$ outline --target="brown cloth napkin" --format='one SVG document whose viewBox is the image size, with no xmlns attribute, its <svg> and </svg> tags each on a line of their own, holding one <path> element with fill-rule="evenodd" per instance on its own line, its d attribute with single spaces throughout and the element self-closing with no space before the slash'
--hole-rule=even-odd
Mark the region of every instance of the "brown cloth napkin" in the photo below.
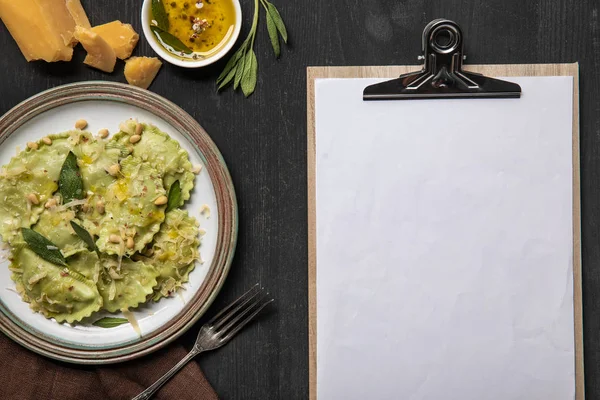
<svg viewBox="0 0 600 400">
<path fill-rule="evenodd" d="M 59 362 L 39 355 L 22 347 L 0 333 L 0 399 L 13 400 L 112 400 L 131 399 L 153 383 L 188 353 L 182 345 L 170 345 L 147 356 L 128 362 L 103 366 L 84 366 Z M 196 361 L 192 360 L 156 393 L 153 399 L 162 400 L 215 400 L 219 398 L 200 369 Z"/>
</svg>

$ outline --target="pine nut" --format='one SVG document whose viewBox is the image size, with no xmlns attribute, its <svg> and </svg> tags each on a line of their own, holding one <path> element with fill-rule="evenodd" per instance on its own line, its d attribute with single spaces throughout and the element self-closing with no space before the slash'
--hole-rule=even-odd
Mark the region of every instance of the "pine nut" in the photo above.
<svg viewBox="0 0 600 400">
<path fill-rule="evenodd" d="M 112 233 L 109 237 L 109 241 L 116 244 L 121 243 L 121 239 L 119 235 L 113 234 Z"/>
<path fill-rule="evenodd" d="M 36 205 L 40 204 L 39 203 L 39 200 L 36 194 L 34 193 L 30 193 L 27 195 L 27 199 L 31 204 Z"/>
<path fill-rule="evenodd" d="M 104 138 L 108 137 L 109 133 L 108 129 L 104 128 L 98 131 L 98 135 L 100 138 Z"/>
<path fill-rule="evenodd" d="M 99 214 L 104 214 L 105 210 L 105 206 L 103 202 L 102 201 L 98 201 L 96 204 L 96 210 L 97 210 Z"/>
<path fill-rule="evenodd" d="M 76 120 L 75 127 L 77 129 L 82 130 L 86 128 L 88 124 L 87 120 L 81 119 L 77 121 Z"/>
<path fill-rule="evenodd" d="M 141 123 L 137 123 L 135 129 L 135 134 L 137 135 L 141 135 L 143 131 L 143 125 Z"/>
<path fill-rule="evenodd" d="M 139 142 L 141 140 L 141 136 L 136 134 L 136 135 L 131 136 L 129 140 L 129 142 L 133 144 Z"/>
<path fill-rule="evenodd" d="M 52 143 L 52 139 L 49 137 L 47 136 L 42 139 L 43 143 L 45 143 L 47 145 L 51 145 Z"/>
<path fill-rule="evenodd" d="M 155 200 L 154 204 L 157 205 L 163 205 L 167 203 L 168 202 L 168 198 L 166 196 L 162 195 Z"/>
<path fill-rule="evenodd" d="M 49 208 L 53 207 L 57 205 L 57 203 L 56 199 L 52 198 L 45 203 L 45 208 Z"/>
<path fill-rule="evenodd" d="M 36 142 L 28 142 L 27 145 L 28 148 L 33 150 L 37 150 L 39 146 L 38 145 Z"/>
<path fill-rule="evenodd" d="M 126 244 L 128 249 L 133 249 L 134 247 L 134 242 L 133 238 L 129 237 L 127 238 L 127 242 Z"/>
<path fill-rule="evenodd" d="M 115 164 L 108 167 L 107 172 L 112 176 L 116 176 L 119 174 L 120 170 L 120 166 L 119 164 Z"/>
</svg>

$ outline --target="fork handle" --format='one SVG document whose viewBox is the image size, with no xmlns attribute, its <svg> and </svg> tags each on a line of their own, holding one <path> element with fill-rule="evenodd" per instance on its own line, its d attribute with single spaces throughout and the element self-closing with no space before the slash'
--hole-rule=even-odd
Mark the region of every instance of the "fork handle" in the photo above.
<svg viewBox="0 0 600 400">
<path fill-rule="evenodd" d="M 186 356 L 167 372 L 153 384 L 145 390 L 131 400 L 147 400 L 159 389 L 173 376 L 191 360 L 197 355 L 201 352 L 194 347 Z"/>
</svg>

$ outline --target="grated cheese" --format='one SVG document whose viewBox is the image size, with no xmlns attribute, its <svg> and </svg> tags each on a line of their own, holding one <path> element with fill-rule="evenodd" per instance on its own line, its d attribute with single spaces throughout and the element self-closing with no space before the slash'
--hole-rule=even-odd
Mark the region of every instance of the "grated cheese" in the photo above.
<svg viewBox="0 0 600 400">
<path fill-rule="evenodd" d="M 114 300 L 114 299 L 116 295 L 116 286 L 115 281 L 111 281 L 110 287 L 109 290 L 109 299 L 110 301 Z"/>
<path fill-rule="evenodd" d="M 138 323 L 133 313 L 127 309 L 121 309 L 121 311 L 126 319 L 129 321 L 133 328 L 136 333 L 141 337 L 142 333 Z"/>
<path fill-rule="evenodd" d="M 87 200 L 85 199 L 78 200 L 80 199 L 76 200 L 73 200 L 57 208 L 57 211 L 64 211 L 68 209 L 69 208 L 74 207 L 79 205 L 83 205 L 87 203 Z"/>
<path fill-rule="evenodd" d="M 29 278 L 28 283 L 31 285 L 33 285 L 41 280 L 47 276 L 47 271 L 43 271 L 41 272 L 36 274 Z"/>
<path fill-rule="evenodd" d="M 210 218 L 210 209 L 208 205 L 207 204 L 203 204 L 200 208 L 200 214 L 201 214 L 207 218 L 207 219 Z"/>
</svg>

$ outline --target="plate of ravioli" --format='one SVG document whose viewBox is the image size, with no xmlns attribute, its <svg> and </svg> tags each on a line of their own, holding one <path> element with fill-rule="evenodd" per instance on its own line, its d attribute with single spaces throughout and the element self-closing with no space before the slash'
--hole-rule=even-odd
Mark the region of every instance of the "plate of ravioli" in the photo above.
<svg viewBox="0 0 600 400">
<path fill-rule="evenodd" d="M 121 362 L 147 354 L 171 342 L 196 322 L 211 304 L 224 282 L 232 261 L 237 237 L 237 206 L 232 181 L 220 152 L 203 128 L 187 113 L 166 99 L 145 90 L 117 83 L 83 82 L 54 88 L 24 101 L 0 118 L 0 236 L 2 240 L 2 257 L 0 261 L 0 330 L 25 347 L 52 358 L 75 363 L 92 364 Z"/>
</svg>

